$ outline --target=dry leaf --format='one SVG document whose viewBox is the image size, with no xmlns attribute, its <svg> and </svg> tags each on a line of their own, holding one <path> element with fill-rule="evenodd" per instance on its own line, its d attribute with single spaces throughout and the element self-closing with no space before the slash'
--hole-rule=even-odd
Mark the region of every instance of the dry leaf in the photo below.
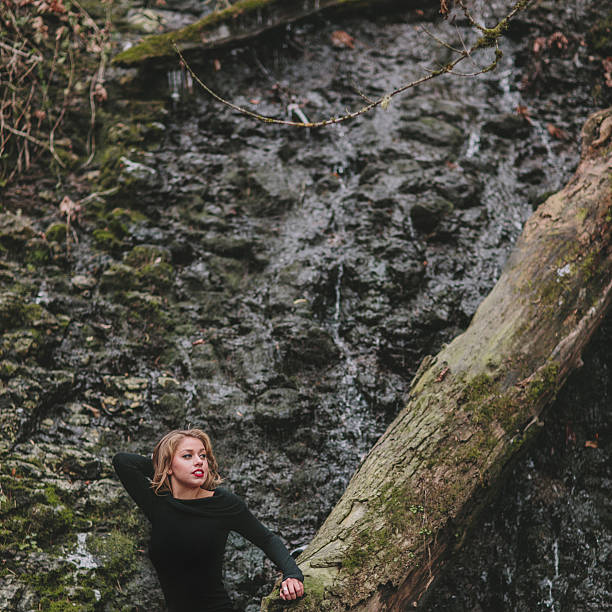
<svg viewBox="0 0 612 612">
<path fill-rule="evenodd" d="M 534 42 L 532 48 L 532 50 L 534 54 L 538 54 L 546 45 L 547 41 L 546 37 L 541 36 L 543 37 L 537 37 Z"/>
<path fill-rule="evenodd" d="M 529 111 L 527 107 L 523 105 L 518 105 L 516 108 L 516 113 L 524 119 L 530 124 L 532 124 L 532 122 L 530 118 Z"/>
<path fill-rule="evenodd" d="M 448 4 L 447 0 L 440 0 L 440 14 L 447 16 L 449 12 Z"/>
<path fill-rule="evenodd" d="M 336 47 L 341 47 L 354 48 L 354 37 L 342 30 L 337 30 L 332 32 L 330 37 L 332 44 Z"/>
<path fill-rule="evenodd" d="M 70 198 L 68 196 L 64 196 L 64 197 L 60 203 L 59 208 L 61 213 L 66 216 L 68 222 L 70 223 L 79 213 L 81 209 L 80 204 L 76 203 Z"/>
<path fill-rule="evenodd" d="M 108 95 L 107 91 L 101 83 L 97 82 L 94 88 L 94 96 L 98 102 L 102 102 L 107 100 L 108 99 Z"/>
<path fill-rule="evenodd" d="M 564 50 L 568 47 L 569 43 L 568 39 L 561 32 L 557 31 L 550 36 L 548 40 L 548 47 L 556 46 L 559 50 Z"/>
<path fill-rule="evenodd" d="M 551 123 L 547 123 L 547 129 L 550 135 L 554 138 L 560 140 L 568 140 L 569 136 L 567 132 Z"/>
<path fill-rule="evenodd" d="M 597 440 L 593 441 L 588 440 L 586 441 L 585 442 L 585 448 L 594 448 L 594 449 L 598 448 L 598 442 Z"/>
<path fill-rule="evenodd" d="M 220 60 L 215 58 L 213 61 L 213 66 L 215 71 L 220 71 L 221 69 L 221 64 Z"/>
</svg>

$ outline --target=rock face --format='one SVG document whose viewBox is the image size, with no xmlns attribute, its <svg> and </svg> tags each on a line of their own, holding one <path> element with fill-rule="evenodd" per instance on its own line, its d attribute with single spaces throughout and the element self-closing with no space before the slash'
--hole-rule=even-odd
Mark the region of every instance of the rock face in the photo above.
<svg viewBox="0 0 612 612">
<path fill-rule="evenodd" d="M 553 139 L 544 124 L 552 121 L 574 137 L 593 106 L 591 83 L 602 81 L 598 66 L 586 60 L 590 49 L 573 40 L 566 50 L 549 49 L 546 63 L 529 55 L 531 38 L 549 34 L 545 8 L 538 8 L 508 42 L 503 70 L 474 81 L 440 81 L 350 125 L 317 132 L 292 132 L 250 123 L 187 91 L 178 104 L 171 101 L 167 75 L 112 72 L 107 85 L 110 100 L 99 108 L 98 153 L 93 166 L 75 181 L 59 183 L 44 173 L 6 191 L 0 216 L 0 324 L 3 334 L 0 363 L 1 609 L 162 610 L 160 594 L 146 557 L 146 525 L 113 476 L 109 460 L 117 449 L 149 453 L 158 436 L 173 427 L 201 426 L 211 433 L 227 485 L 246 498 L 254 512 L 296 549 L 306 544 L 340 495 L 354 469 L 403 404 L 411 380 L 421 360 L 459 333 L 494 282 L 533 201 L 564 184 L 578 158 L 574 142 Z M 347 103 L 347 65 L 374 91 L 385 91 L 435 51 L 432 41 L 414 40 L 413 16 L 398 12 L 367 21 L 354 18 L 324 25 L 304 24 L 266 46 L 219 55 L 221 72 L 204 63 L 200 68 L 214 86 L 236 101 L 254 100 L 263 113 L 282 114 L 293 100 L 309 116 L 334 114 Z M 238 602 L 252 612 L 276 575 L 258 552 L 232 538 L 226 579 Z M 500 119 L 522 102 L 529 105 L 532 119 L 517 132 L 499 132 Z M 329 35 L 338 28 L 351 32 L 362 48 L 330 48 Z M 69 229 L 57 206 L 66 194 L 82 205 Z M 518 85 L 536 60 L 541 61 L 539 81 L 519 94 Z M 582 78 L 568 81 L 575 56 L 583 62 Z M 534 186 L 533 164 L 545 170 Z M 574 28 L 570 10 L 561 23 Z"/>
</svg>

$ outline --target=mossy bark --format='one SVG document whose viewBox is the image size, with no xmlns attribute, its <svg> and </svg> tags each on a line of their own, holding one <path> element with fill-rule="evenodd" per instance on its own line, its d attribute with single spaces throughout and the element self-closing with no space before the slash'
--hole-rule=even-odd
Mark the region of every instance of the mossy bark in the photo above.
<svg viewBox="0 0 612 612">
<path fill-rule="evenodd" d="M 461 546 L 475 516 L 487 501 L 505 465 L 535 430 L 539 413 L 552 399 L 571 371 L 580 366 L 582 352 L 612 302 L 612 142 L 605 128 L 612 116 L 612 108 L 593 115 L 583 127 L 583 153 L 579 167 L 567 186 L 540 206 L 528 222 L 496 286 L 479 307 L 468 329 L 433 358 L 426 358 L 413 382 L 407 405 L 370 452 L 353 477 L 348 488 L 298 562 L 306 577 L 306 598 L 287 607 L 275 593 L 263 601 L 261 610 L 403 610 L 418 606 L 443 565 L 448 553 Z"/>
<path fill-rule="evenodd" d="M 335 10 L 357 8 L 375 4 L 391 4 L 394 0 L 380 0 L 376 2 L 369 0 L 239 0 L 223 10 L 214 12 L 191 24 L 178 30 L 146 37 L 139 43 L 120 53 L 113 59 L 113 63 L 125 66 L 135 65 L 150 60 L 174 59 L 176 55 L 173 44 L 175 44 L 183 51 L 194 49 L 204 50 L 243 42 L 266 31 L 307 18 L 317 13 Z"/>
</svg>

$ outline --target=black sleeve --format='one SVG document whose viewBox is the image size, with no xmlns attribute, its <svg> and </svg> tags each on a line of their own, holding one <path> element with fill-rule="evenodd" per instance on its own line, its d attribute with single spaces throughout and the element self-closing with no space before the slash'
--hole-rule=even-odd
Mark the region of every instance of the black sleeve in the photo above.
<svg viewBox="0 0 612 612">
<path fill-rule="evenodd" d="M 291 556 L 280 538 L 264 526 L 248 509 L 242 500 L 243 509 L 236 517 L 232 529 L 237 532 L 260 548 L 266 555 L 283 572 L 283 580 L 290 578 L 294 578 L 303 582 L 304 578 L 303 574 Z"/>
<path fill-rule="evenodd" d="M 127 491 L 132 498 L 150 520 L 155 494 L 150 485 L 150 480 L 153 476 L 153 468 L 151 459 L 136 454 L 128 453 L 117 453 L 113 459 L 113 465 L 120 480 Z"/>
</svg>

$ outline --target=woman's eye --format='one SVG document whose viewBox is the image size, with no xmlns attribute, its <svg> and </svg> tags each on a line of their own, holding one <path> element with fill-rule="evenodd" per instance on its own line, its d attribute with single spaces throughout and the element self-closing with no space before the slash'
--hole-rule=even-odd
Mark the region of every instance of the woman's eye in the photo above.
<svg viewBox="0 0 612 612">
<path fill-rule="evenodd" d="M 191 456 L 192 455 L 188 453 L 184 455 L 183 456 L 184 459 L 189 459 Z"/>
</svg>

